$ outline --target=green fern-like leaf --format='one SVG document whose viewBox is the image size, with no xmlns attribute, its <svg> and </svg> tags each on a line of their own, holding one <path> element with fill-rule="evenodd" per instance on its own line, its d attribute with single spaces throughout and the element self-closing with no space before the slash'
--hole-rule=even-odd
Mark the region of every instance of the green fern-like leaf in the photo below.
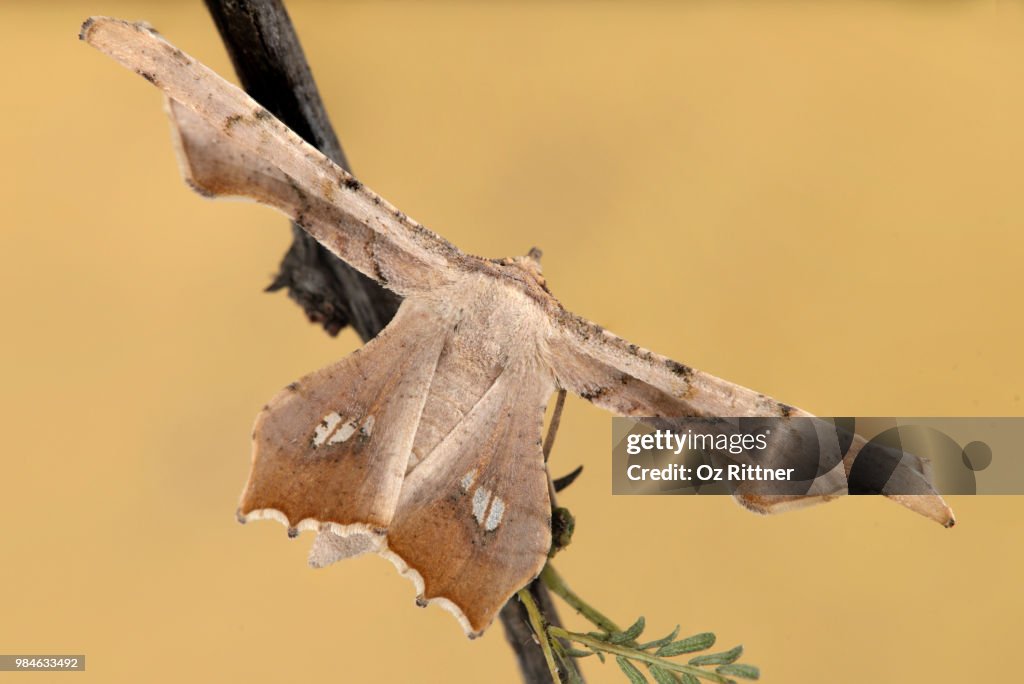
<svg viewBox="0 0 1024 684">
<path fill-rule="evenodd" d="M 641 650 L 645 650 L 661 648 L 676 639 L 680 630 L 680 626 L 678 624 L 671 633 L 665 637 L 638 645 L 637 648 Z"/>
<path fill-rule="evenodd" d="M 632 684 L 648 684 L 647 679 L 637 667 L 624 657 L 619 656 L 616 657 L 616 661 L 620 668 L 625 674 Z"/>
<path fill-rule="evenodd" d="M 641 635 L 645 627 L 645 618 L 641 615 L 636 622 L 624 631 L 611 634 L 608 638 L 609 642 L 615 644 L 621 644 L 633 642 Z"/>
<path fill-rule="evenodd" d="M 738 664 L 725 664 L 716 668 L 716 672 L 723 675 L 738 677 L 746 679 L 757 680 L 760 676 L 760 672 L 757 667 L 749 665 L 736 663 Z"/>
<path fill-rule="evenodd" d="M 701 633 L 661 646 L 654 654 L 663 657 L 671 657 L 687 653 L 705 650 L 711 647 L 715 644 L 716 638 L 713 633 Z"/>
<path fill-rule="evenodd" d="M 741 645 L 724 652 L 693 657 L 689 662 L 691 665 L 698 666 L 732 664 L 742 655 L 743 648 Z"/>
<path fill-rule="evenodd" d="M 648 665 L 648 668 L 652 676 L 657 683 L 658 684 L 678 684 L 678 681 L 673 673 L 655 665 Z"/>
</svg>

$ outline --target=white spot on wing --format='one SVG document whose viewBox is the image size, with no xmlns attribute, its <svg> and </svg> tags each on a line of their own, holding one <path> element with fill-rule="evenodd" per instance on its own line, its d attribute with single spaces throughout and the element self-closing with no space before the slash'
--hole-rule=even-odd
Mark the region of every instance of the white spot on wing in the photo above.
<svg viewBox="0 0 1024 684">
<path fill-rule="evenodd" d="M 373 427 L 375 423 L 375 419 L 373 415 L 369 415 L 365 420 L 363 424 L 360 429 L 363 436 L 368 437 L 371 435 Z"/>
<path fill-rule="evenodd" d="M 495 530 L 501 522 L 505 508 L 505 503 L 500 497 L 494 496 L 492 503 L 484 525 L 485 531 L 489 532 Z"/>
<path fill-rule="evenodd" d="M 357 430 L 355 420 L 351 420 L 343 425 L 328 441 L 329 444 L 337 444 L 345 441 L 353 435 Z"/>
<path fill-rule="evenodd" d="M 475 479 L 477 473 L 477 469 L 472 469 L 465 474 L 461 480 L 460 485 L 463 492 L 468 492 Z"/>
<path fill-rule="evenodd" d="M 491 492 L 487 489 L 483 487 L 478 487 L 473 496 L 472 507 L 473 515 L 479 524 L 483 524 L 485 515 L 491 496 Z"/>
<path fill-rule="evenodd" d="M 314 435 L 313 444 L 314 447 L 322 446 L 326 441 L 328 437 L 342 420 L 341 416 L 336 412 L 331 412 L 323 417 L 321 424 L 316 427 Z"/>
</svg>

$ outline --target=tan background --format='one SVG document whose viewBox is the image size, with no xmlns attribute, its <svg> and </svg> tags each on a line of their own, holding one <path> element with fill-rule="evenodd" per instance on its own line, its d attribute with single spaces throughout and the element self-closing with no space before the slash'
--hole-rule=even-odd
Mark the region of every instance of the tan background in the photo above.
<svg viewBox="0 0 1024 684">
<path fill-rule="evenodd" d="M 470 252 L 512 256 L 540 244 L 549 281 L 566 305 L 638 343 L 825 415 L 1013 415 L 1021 413 L 1024 108 L 1024 13 L 1019 2 L 670 3 L 292 4 L 292 12 L 344 145 L 363 181 Z M 232 513 L 247 471 L 249 426 L 257 410 L 281 385 L 354 349 L 353 333 L 329 340 L 282 295 L 260 294 L 289 239 L 283 218 L 256 206 L 202 201 L 179 181 L 157 91 L 75 40 L 79 22 L 92 12 L 147 19 L 181 47 L 228 74 L 227 60 L 200 3 L 6 2 L 0 7 L 2 253 L 3 464 L 0 473 L 0 652 L 85 652 L 90 670 L 59 681 L 368 681 L 517 681 L 499 628 L 470 643 L 445 611 L 414 609 L 412 588 L 381 558 L 365 558 L 318 572 L 305 567 L 309 535 L 291 543 L 276 523 L 237 526 Z M 556 564 L 580 592 L 623 623 L 643 612 L 654 632 L 715 630 L 725 647 L 742 641 L 767 682 L 954 682 L 1006 677 L 1024 624 L 1022 500 L 1008 497 L 955 500 L 961 524 L 950 532 L 882 500 L 849 500 L 776 518 L 757 518 L 727 500 L 611 498 L 608 415 L 573 399 L 553 459 L 557 474 L 584 462 L 585 475 L 562 499 L 580 518 L 575 543 Z M 591 681 L 623 681 L 616 668 L 586 661 Z"/>
</svg>

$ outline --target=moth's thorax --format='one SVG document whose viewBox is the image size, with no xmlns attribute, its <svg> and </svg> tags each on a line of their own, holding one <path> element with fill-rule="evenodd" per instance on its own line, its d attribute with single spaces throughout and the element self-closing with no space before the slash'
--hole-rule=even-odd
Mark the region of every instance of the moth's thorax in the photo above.
<svg viewBox="0 0 1024 684">
<path fill-rule="evenodd" d="M 539 258 L 541 252 L 534 247 L 527 256 L 487 259 L 459 252 L 459 274 L 453 282 L 460 287 L 468 282 L 465 278 L 469 276 L 480 275 L 484 276 L 481 287 L 497 288 L 517 291 L 549 314 L 562 308 L 548 289 L 546 281 L 542 274 Z"/>
<path fill-rule="evenodd" d="M 505 367 L 513 363 L 527 361 L 536 354 L 541 341 L 551 331 L 545 301 L 539 301 L 534 290 L 535 283 L 515 278 L 497 278 L 488 273 L 470 272 L 459 276 L 446 286 L 437 288 L 424 297 L 449 325 L 447 343 L 483 366 Z M 532 274 L 516 266 L 498 268 L 514 268 L 532 281 Z"/>
</svg>

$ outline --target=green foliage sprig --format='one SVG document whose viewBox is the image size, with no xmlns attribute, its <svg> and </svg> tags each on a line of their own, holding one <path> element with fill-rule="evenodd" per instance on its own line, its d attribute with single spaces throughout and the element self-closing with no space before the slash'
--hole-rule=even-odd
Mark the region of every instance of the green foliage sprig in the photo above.
<svg viewBox="0 0 1024 684">
<path fill-rule="evenodd" d="M 641 617 L 624 630 L 575 594 L 549 564 L 540 575 L 546 586 L 600 630 L 581 634 L 548 624 L 528 591 L 520 591 L 519 598 L 523 602 L 555 683 L 577 684 L 583 682 L 571 659 L 595 656 L 604 663 L 606 656 L 612 656 L 631 684 L 645 684 L 649 682 L 641 667 L 645 668 L 656 684 L 697 684 L 701 679 L 719 684 L 735 684 L 734 678 L 756 680 L 761 675 L 757 667 L 737 662 L 743 653 L 742 645 L 717 653 L 700 653 L 713 647 L 717 639 L 713 633 L 706 632 L 680 638 L 678 625 L 668 636 L 644 642 L 638 642 L 646 627 L 645 619 Z M 669 659 L 694 653 L 686 663 Z"/>
</svg>

